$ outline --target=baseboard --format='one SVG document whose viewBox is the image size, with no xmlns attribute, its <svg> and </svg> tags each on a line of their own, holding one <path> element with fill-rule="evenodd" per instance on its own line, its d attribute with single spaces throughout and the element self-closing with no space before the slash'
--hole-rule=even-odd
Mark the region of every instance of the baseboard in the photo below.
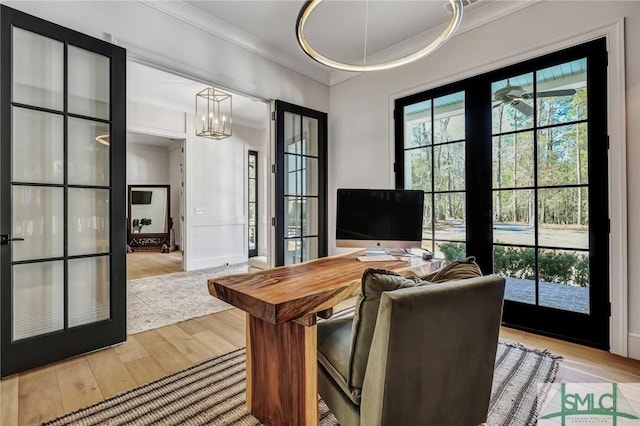
<svg viewBox="0 0 640 426">
<path fill-rule="evenodd" d="M 628 333 L 628 357 L 633 359 L 640 360 L 640 333 Z"/>
<path fill-rule="evenodd" d="M 199 259 L 195 259 L 191 261 L 191 266 L 190 270 L 196 270 L 209 268 L 240 263 L 247 262 L 247 254 L 236 254 L 234 255 L 228 255 L 224 256 L 214 257 Z"/>
</svg>

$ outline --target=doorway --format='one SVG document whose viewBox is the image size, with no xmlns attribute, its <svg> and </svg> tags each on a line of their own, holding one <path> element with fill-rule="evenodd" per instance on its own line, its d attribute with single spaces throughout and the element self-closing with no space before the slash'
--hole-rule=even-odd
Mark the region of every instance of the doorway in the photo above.
<svg viewBox="0 0 640 426">
<path fill-rule="evenodd" d="M 161 136 L 138 132 L 128 131 L 127 136 L 127 187 L 129 188 L 127 196 L 127 280 L 180 272 L 184 270 L 183 257 L 184 191 L 183 160 L 184 139 Z"/>
<path fill-rule="evenodd" d="M 397 187 L 423 189 L 432 200 L 425 204 L 425 247 L 449 261 L 473 254 L 483 270 L 505 276 L 506 284 L 503 321 L 507 325 L 609 350 L 609 227 L 607 105 L 607 61 L 606 40 L 602 38 L 446 86 L 397 100 L 396 145 Z"/>
</svg>

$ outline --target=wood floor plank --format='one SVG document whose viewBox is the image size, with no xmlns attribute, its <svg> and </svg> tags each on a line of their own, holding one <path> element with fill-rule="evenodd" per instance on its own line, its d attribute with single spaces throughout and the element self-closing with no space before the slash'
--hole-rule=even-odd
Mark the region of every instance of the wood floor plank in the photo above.
<svg viewBox="0 0 640 426">
<path fill-rule="evenodd" d="M 123 363 L 129 362 L 138 359 L 145 358 L 150 356 L 144 347 L 138 340 L 135 335 L 131 335 L 127 337 L 127 341 L 113 348 L 120 358 Z"/>
<path fill-rule="evenodd" d="M 125 363 L 125 365 L 136 382 L 138 386 L 148 383 L 163 377 L 170 373 L 163 367 L 151 356 L 132 360 Z"/>
<path fill-rule="evenodd" d="M 181 370 L 187 368 L 193 364 L 190 360 L 181 353 L 178 349 L 154 329 L 149 331 L 137 334 L 137 338 L 151 356 L 169 373 Z"/>
<path fill-rule="evenodd" d="M 215 318 L 223 322 L 229 326 L 242 332 L 245 333 L 246 327 L 246 315 L 247 314 L 236 308 L 226 310 L 218 313 Z"/>
<path fill-rule="evenodd" d="M 235 327 L 229 325 L 225 322 L 212 315 L 200 323 L 204 325 L 218 336 L 231 343 L 237 348 L 243 347 L 246 345 L 244 329 L 242 331 Z"/>
<path fill-rule="evenodd" d="M 19 389 L 19 377 L 15 375 L 11 377 L 3 379 L 0 383 L 0 425 L 13 425 L 18 424 L 18 415 L 19 399 L 18 395 Z"/>
<path fill-rule="evenodd" d="M 103 396 L 107 398 L 132 388 L 136 386 L 136 382 L 113 348 L 104 349 L 87 355 L 87 359 Z"/>
<path fill-rule="evenodd" d="M 73 411 L 84 406 L 89 405 L 104 399 L 104 396 L 101 391 L 91 368 L 86 357 L 78 357 L 56 366 L 56 374 L 58 383 L 65 412 Z"/>
<path fill-rule="evenodd" d="M 565 359 L 560 365 L 556 381 L 575 382 L 608 382 L 631 383 L 640 382 L 640 361 L 614 355 L 608 352 L 544 336 L 536 335 L 513 329 L 502 327 L 499 338 L 520 342 L 530 347 L 547 349 L 556 354 L 561 356 Z"/>
<path fill-rule="evenodd" d="M 207 330 L 207 328 L 201 324 L 200 323 L 199 321 L 185 321 L 181 322 L 176 325 L 182 329 L 182 330 L 190 335 L 191 335 Z"/>
<path fill-rule="evenodd" d="M 163 327 L 158 329 L 158 333 L 162 335 L 168 341 L 181 353 L 193 363 L 199 363 L 211 358 L 216 355 L 206 346 L 176 325 Z"/>
<path fill-rule="evenodd" d="M 230 352 L 244 346 L 244 345 L 239 346 L 230 342 L 226 339 L 222 337 L 211 330 L 207 330 L 202 332 L 194 334 L 193 337 L 198 340 L 209 348 L 215 356 L 222 355 L 226 353 Z"/>
<path fill-rule="evenodd" d="M 182 264 L 182 251 L 175 251 L 170 253 L 152 252 L 147 252 L 141 251 L 127 254 L 127 279 L 136 279 L 179 272 L 183 271 Z"/>
<path fill-rule="evenodd" d="M 56 373 L 56 364 L 19 374 L 18 407 L 18 425 L 34 425 L 61 415 L 65 412 L 62 401 Z M 75 375 L 73 374 L 68 378 L 75 381 Z"/>
</svg>

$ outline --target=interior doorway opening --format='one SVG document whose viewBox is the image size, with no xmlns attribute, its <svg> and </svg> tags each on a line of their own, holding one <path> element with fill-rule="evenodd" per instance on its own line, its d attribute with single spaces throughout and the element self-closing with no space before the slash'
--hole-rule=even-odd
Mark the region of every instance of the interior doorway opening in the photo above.
<svg viewBox="0 0 640 426">
<path fill-rule="evenodd" d="M 135 279 L 184 271 L 183 259 L 184 211 L 184 185 L 183 150 L 185 139 L 161 136 L 138 132 L 128 131 L 127 139 L 127 279 Z"/>
<path fill-rule="evenodd" d="M 210 83 L 129 59 L 127 66 L 127 154 L 127 183 L 137 185 L 148 184 L 169 185 L 170 211 L 175 248 L 183 254 L 177 259 L 169 243 L 169 253 L 162 253 L 163 242 L 153 241 L 148 245 L 157 249 L 158 256 L 140 254 L 145 244 L 137 243 L 128 259 L 132 260 L 129 270 L 138 269 L 140 273 L 128 278 L 150 276 L 181 271 L 192 271 L 247 262 L 251 235 L 263 235 L 251 249 L 254 256 L 269 257 L 268 240 L 268 192 L 271 130 L 269 117 L 270 109 L 267 102 L 223 88 L 232 98 L 232 136 L 221 140 L 214 140 L 196 136 L 195 94 L 207 87 L 220 88 Z M 128 225 L 133 232 L 128 237 L 139 237 L 132 221 L 138 219 L 137 225 L 143 232 L 149 228 L 139 221 L 143 218 L 130 217 Z M 258 163 L 251 171 L 247 159 L 248 151 L 257 153 Z M 261 200 L 252 212 L 249 201 L 251 197 Z M 249 194 L 249 180 L 256 183 L 253 194 Z"/>
</svg>

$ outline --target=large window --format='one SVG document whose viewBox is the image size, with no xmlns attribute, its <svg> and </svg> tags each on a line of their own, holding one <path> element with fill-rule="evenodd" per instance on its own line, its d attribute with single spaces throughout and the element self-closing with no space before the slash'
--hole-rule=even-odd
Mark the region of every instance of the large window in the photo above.
<svg viewBox="0 0 640 426">
<path fill-rule="evenodd" d="M 484 273 L 495 273 L 506 277 L 504 320 L 507 324 L 608 349 L 609 317 L 608 278 L 608 226 L 606 72 L 606 43 L 601 39 L 396 101 L 396 184 L 400 187 L 425 190 L 424 248 L 449 261 L 475 255 Z"/>
<path fill-rule="evenodd" d="M 492 135 L 493 249 L 494 271 L 507 277 L 506 298 L 517 301 L 585 313 L 589 313 L 589 243 L 588 226 L 589 222 L 588 147 L 588 130 L 586 57 L 573 61 L 500 80 L 492 83 L 493 112 L 492 117 Z"/>
<path fill-rule="evenodd" d="M 423 225 L 423 248 L 435 253 L 438 257 L 445 257 L 443 251 L 447 252 L 447 258 L 457 258 L 464 255 L 466 235 L 465 208 L 465 103 L 464 91 L 448 95 L 424 100 L 404 107 L 403 111 L 405 130 L 403 152 L 405 169 L 404 182 L 404 189 L 422 189 L 425 193 L 425 207 Z"/>
</svg>

